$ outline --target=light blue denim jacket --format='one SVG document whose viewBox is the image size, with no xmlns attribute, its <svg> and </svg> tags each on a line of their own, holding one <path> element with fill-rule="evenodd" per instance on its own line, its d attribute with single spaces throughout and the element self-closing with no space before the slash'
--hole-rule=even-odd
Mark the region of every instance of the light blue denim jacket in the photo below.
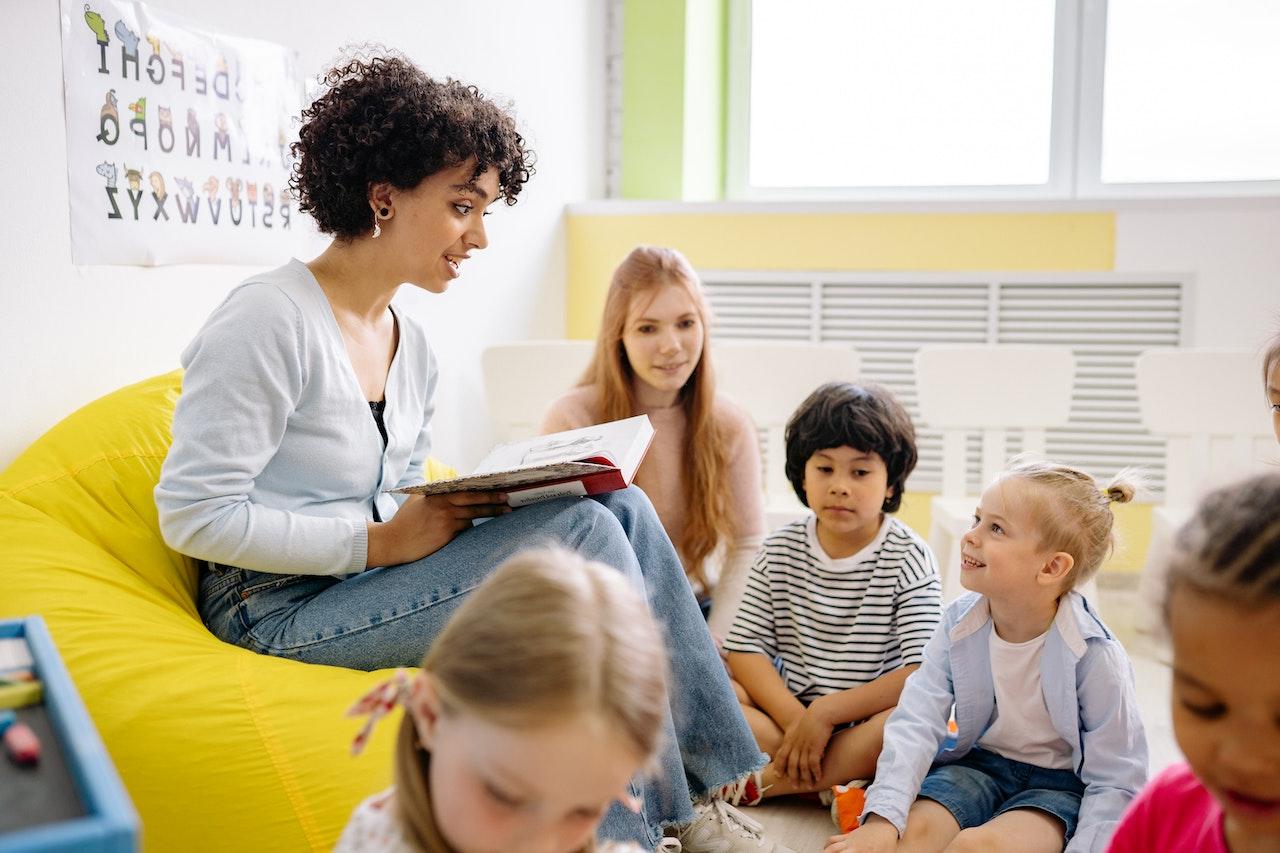
<svg viewBox="0 0 1280 853">
<path fill-rule="evenodd" d="M 1079 592 L 1064 595 L 1042 650 L 1041 681 L 1049 715 L 1058 734 L 1071 746 L 1075 772 L 1085 786 L 1076 832 L 1066 848 L 1069 853 L 1103 850 L 1121 814 L 1147 780 L 1147 743 L 1138 712 L 1132 666 L 1123 648 Z M 987 598 L 970 592 L 947 607 L 941 624 L 926 647 L 922 666 L 907 679 L 899 703 L 887 722 L 873 786 L 869 789 L 863 818 L 873 812 L 892 822 L 901 834 L 908 812 L 932 763 L 951 763 L 969 752 L 992 723 L 995 710 L 995 692 L 989 653 L 989 638 L 993 627 Z M 942 748 L 953 702 L 958 730 L 954 747 Z"/>
</svg>

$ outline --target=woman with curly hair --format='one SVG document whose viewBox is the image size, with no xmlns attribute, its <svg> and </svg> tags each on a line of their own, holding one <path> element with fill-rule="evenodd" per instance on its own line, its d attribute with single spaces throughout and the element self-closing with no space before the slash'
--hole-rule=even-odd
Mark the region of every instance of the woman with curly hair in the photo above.
<svg viewBox="0 0 1280 853">
<path fill-rule="evenodd" d="M 665 829 L 679 832 L 684 851 L 762 849 L 758 828 L 725 805 L 721 791 L 755 777 L 764 761 L 748 730 L 675 552 L 644 493 L 632 488 L 595 499 L 561 499 L 510 511 L 502 494 L 397 497 L 386 490 L 418 482 L 428 454 L 438 366 L 422 327 L 392 300 L 402 283 L 443 294 L 471 253 L 487 246 L 483 215 L 499 199 L 513 204 L 532 171 L 532 156 L 508 112 L 462 82 L 434 80 L 398 54 L 350 59 L 324 74 L 325 91 L 304 113 L 291 188 L 332 244 L 311 262 L 296 261 L 245 280 L 214 311 L 181 357 L 186 371 L 173 422 L 173 443 L 155 492 L 161 529 L 169 546 L 201 562 L 197 607 L 205 624 L 222 640 L 267 655 L 360 669 L 415 665 L 453 612 L 500 562 L 528 545 L 556 542 L 620 570 L 641 590 L 661 619 L 671 669 L 671 705 L 656 779 L 637 784 L 638 811 L 613 806 L 602 825 L 605 837 L 657 846 Z"/>
</svg>

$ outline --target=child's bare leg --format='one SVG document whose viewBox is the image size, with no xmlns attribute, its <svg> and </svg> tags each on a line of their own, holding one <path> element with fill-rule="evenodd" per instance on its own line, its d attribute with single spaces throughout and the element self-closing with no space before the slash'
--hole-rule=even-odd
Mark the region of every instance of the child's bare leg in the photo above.
<svg viewBox="0 0 1280 853">
<path fill-rule="evenodd" d="M 936 853 L 945 849 L 961 832 L 960 826 L 949 810 L 935 801 L 921 798 L 915 801 L 909 810 L 905 831 L 897 847 L 898 853 Z"/>
<path fill-rule="evenodd" d="M 731 683 L 741 705 L 745 717 L 755 737 L 757 744 L 762 751 L 770 755 L 774 753 L 781 744 L 784 733 L 780 727 L 764 712 L 757 708 L 743 686 L 732 678 Z"/>
<path fill-rule="evenodd" d="M 741 707 L 759 748 L 764 752 L 771 756 L 775 753 L 781 744 L 785 733 L 767 714 L 753 706 L 745 705 Z"/>
<path fill-rule="evenodd" d="M 970 851 L 1022 853 L 1061 853 L 1065 843 L 1065 827 L 1060 819 L 1046 812 L 1032 808 L 1018 808 L 999 815 L 980 826 L 964 830 L 957 835 L 945 849 L 949 853 L 966 853 Z"/>
<path fill-rule="evenodd" d="M 821 775 L 816 785 L 799 785 L 785 775 L 785 769 L 770 764 L 763 770 L 762 781 L 766 787 L 764 797 L 770 797 L 823 790 L 837 784 L 843 784 L 855 779 L 865 779 L 873 776 L 882 745 L 884 725 L 892 709 L 886 709 L 854 727 L 836 733 L 832 738 L 823 757 Z"/>
</svg>

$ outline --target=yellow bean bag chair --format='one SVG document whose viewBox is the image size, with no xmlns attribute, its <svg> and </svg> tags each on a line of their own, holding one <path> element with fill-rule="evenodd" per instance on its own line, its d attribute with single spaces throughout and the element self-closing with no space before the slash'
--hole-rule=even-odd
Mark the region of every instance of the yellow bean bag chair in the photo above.
<svg viewBox="0 0 1280 853">
<path fill-rule="evenodd" d="M 193 562 L 169 549 L 160 536 L 152 493 L 169 446 L 173 408 L 180 391 L 180 370 L 121 389 L 86 406 L 51 429 L 0 475 L 0 618 L 42 615 L 140 815 L 144 847 L 152 851 L 252 850 L 257 851 L 330 850 L 356 803 L 390 784 L 394 723 L 384 723 L 363 755 L 351 758 L 348 747 L 361 722 L 342 716 L 351 702 L 388 673 L 365 673 L 266 657 L 220 642 L 201 623 L 194 604 L 197 575 Z M 428 476 L 450 476 L 452 471 L 432 461 Z"/>
</svg>

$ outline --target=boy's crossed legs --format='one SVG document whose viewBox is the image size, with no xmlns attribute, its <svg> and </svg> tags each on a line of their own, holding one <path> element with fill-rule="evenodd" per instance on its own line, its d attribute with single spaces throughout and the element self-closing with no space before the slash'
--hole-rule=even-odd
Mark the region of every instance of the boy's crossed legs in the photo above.
<svg viewBox="0 0 1280 853">
<path fill-rule="evenodd" d="M 788 776 L 786 768 L 770 762 L 762 772 L 763 797 L 770 797 L 819 791 L 857 779 L 867 779 L 873 775 L 882 745 L 885 722 L 893 709 L 889 708 L 861 722 L 836 731 L 828 740 L 821 762 L 821 773 L 815 778 L 802 776 L 803 781 Z M 771 757 L 776 756 L 786 733 L 768 714 L 756 707 L 741 684 L 734 681 L 733 686 L 759 747 Z"/>
</svg>

